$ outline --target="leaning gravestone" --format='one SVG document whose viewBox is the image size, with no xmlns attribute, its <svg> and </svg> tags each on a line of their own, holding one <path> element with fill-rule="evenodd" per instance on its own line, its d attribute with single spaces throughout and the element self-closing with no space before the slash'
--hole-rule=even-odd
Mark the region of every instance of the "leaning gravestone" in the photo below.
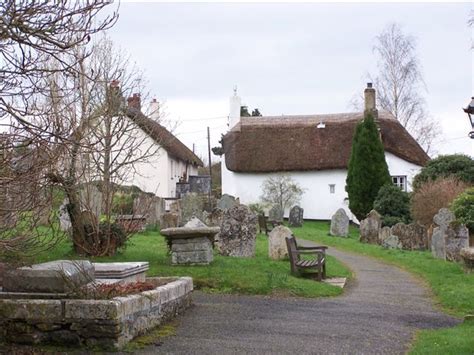
<svg viewBox="0 0 474 355">
<path fill-rule="evenodd" d="M 378 244 L 379 234 L 381 227 L 382 223 L 380 214 L 375 210 L 371 210 L 365 219 L 360 222 L 360 241 L 365 243 L 374 244 Z"/>
<path fill-rule="evenodd" d="M 269 257 L 274 260 L 278 260 L 288 256 L 288 253 L 286 243 L 286 238 L 292 236 L 292 231 L 288 228 L 284 226 L 280 225 L 275 227 L 269 234 L 269 242 L 268 247 L 269 253 Z"/>
<path fill-rule="evenodd" d="M 269 219 L 270 221 L 279 222 L 283 222 L 283 218 L 284 212 L 280 205 L 275 204 L 277 205 L 273 205 L 269 212 Z"/>
<path fill-rule="evenodd" d="M 10 292 L 52 293 L 64 293 L 72 290 L 76 287 L 82 286 L 94 280 L 94 267 L 88 260 L 78 260 L 74 261 L 64 260 L 55 261 L 32 265 L 31 267 L 23 267 L 8 271 L 4 274 L 3 285 L 3 291 Z"/>
<path fill-rule="evenodd" d="M 218 200 L 217 204 L 217 208 L 224 211 L 232 207 L 237 204 L 238 204 L 235 197 L 227 194 L 223 194 L 221 198 Z"/>
<path fill-rule="evenodd" d="M 340 208 L 336 212 L 332 217 L 331 221 L 330 232 L 331 235 L 336 236 L 346 237 L 348 236 L 349 228 L 349 218 L 346 213 L 344 209 Z"/>
<path fill-rule="evenodd" d="M 255 247 L 257 227 L 257 217 L 246 205 L 235 205 L 224 212 L 219 237 L 219 250 L 222 255 L 240 257 L 251 257 L 255 255 Z"/>
<path fill-rule="evenodd" d="M 289 215 L 289 226 L 292 227 L 302 227 L 303 223 L 303 215 L 304 209 L 299 206 L 295 206 L 290 210 Z"/>
</svg>

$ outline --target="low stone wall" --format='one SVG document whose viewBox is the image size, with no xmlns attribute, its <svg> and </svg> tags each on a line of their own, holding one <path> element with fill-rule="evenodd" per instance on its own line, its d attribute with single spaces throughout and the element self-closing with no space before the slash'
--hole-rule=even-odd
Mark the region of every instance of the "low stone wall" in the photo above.
<svg viewBox="0 0 474 355">
<path fill-rule="evenodd" d="M 192 279 L 188 276 L 176 279 L 164 278 L 148 278 L 147 281 L 154 282 L 158 285 L 167 280 L 172 281 L 152 290 L 143 292 L 139 294 L 105 300 L 55 299 L 0 299 L 0 341 L 27 344 L 52 344 L 72 346 L 76 347 L 80 346 L 95 347 L 105 349 L 120 349 L 133 338 L 156 326 L 180 313 L 190 306 L 193 287 Z"/>
</svg>

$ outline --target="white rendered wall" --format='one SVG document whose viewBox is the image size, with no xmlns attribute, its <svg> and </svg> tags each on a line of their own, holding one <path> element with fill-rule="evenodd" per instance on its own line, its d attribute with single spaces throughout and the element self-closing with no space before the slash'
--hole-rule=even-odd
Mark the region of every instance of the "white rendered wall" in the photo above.
<svg viewBox="0 0 474 355">
<path fill-rule="evenodd" d="M 389 170 L 391 176 L 407 176 L 407 190 L 408 192 L 412 191 L 412 184 L 414 176 L 418 174 L 422 167 L 406 161 L 400 158 L 389 152 L 385 152 L 386 161 L 388 166 Z"/>
<path fill-rule="evenodd" d="M 349 217 L 357 223 L 357 219 L 353 216 L 348 207 L 347 194 L 345 190 L 347 171 L 346 169 L 336 170 L 288 172 L 292 179 L 298 183 L 305 189 L 300 205 L 304 210 L 304 219 L 330 220 L 333 214 L 340 208 L 344 208 Z M 261 194 L 261 189 L 263 181 L 268 177 L 278 175 L 278 173 L 237 173 L 227 170 L 224 162 L 222 165 L 222 192 L 240 198 L 241 203 L 246 204 L 259 202 Z M 386 159 L 391 176 L 400 175 L 407 176 L 407 186 L 410 192 L 413 178 L 419 171 L 421 167 L 403 160 L 392 154 L 386 152 Z M 335 193 L 330 193 L 330 184 L 335 184 Z M 288 217 L 288 211 L 285 211 L 285 216 Z"/>
</svg>

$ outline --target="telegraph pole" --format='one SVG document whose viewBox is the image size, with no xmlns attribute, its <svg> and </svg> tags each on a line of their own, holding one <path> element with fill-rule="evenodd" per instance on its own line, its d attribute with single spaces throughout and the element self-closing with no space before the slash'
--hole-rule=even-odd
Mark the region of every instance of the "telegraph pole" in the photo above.
<svg viewBox="0 0 474 355">
<path fill-rule="evenodd" d="M 210 138 L 210 129 L 211 128 L 207 127 L 207 131 L 208 149 L 208 158 L 210 182 L 209 199 L 209 208 L 213 209 L 212 208 L 211 203 L 212 182 L 212 176 L 211 157 Z"/>
</svg>

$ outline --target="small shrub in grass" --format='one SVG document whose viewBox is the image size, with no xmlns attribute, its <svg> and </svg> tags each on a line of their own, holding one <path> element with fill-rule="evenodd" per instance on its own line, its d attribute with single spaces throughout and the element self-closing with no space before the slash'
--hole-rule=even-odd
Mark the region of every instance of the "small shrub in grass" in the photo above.
<svg viewBox="0 0 474 355">
<path fill-rule="evenodd" d="M 474 187 L 468 189 L 463 193 L 458 196 L 453 202 L 451 208 L 456 217 L 456 219 L 467 226 L 471 234 L 474 234 Z"/>
<path fill-rule="evenodd" d="M 434 215 L 442 208 L 448 208 L 453 200 L 460 194 L 468 188 L 468 184 L 453 177 L 449 177 L 447 178 L 440 178 L 434 181 L 429 181 L 420 186 L 416 191 L 412 193 L 411 200 L 411 212 L 414 220 L 423 225 L 427 226 L 431 225 Z"/>
<path fill-rule="evenodd" d="M 380 189 L 374 202 L 374 209 L 381 214 L 384 226 L 392 226 L 400 222 L 405 223 L 410 223 L 411 220 L 410 215 L 410 202 L 409 195 L 398 187 L 394 185 L 383 185 Z"/>
</svg>

